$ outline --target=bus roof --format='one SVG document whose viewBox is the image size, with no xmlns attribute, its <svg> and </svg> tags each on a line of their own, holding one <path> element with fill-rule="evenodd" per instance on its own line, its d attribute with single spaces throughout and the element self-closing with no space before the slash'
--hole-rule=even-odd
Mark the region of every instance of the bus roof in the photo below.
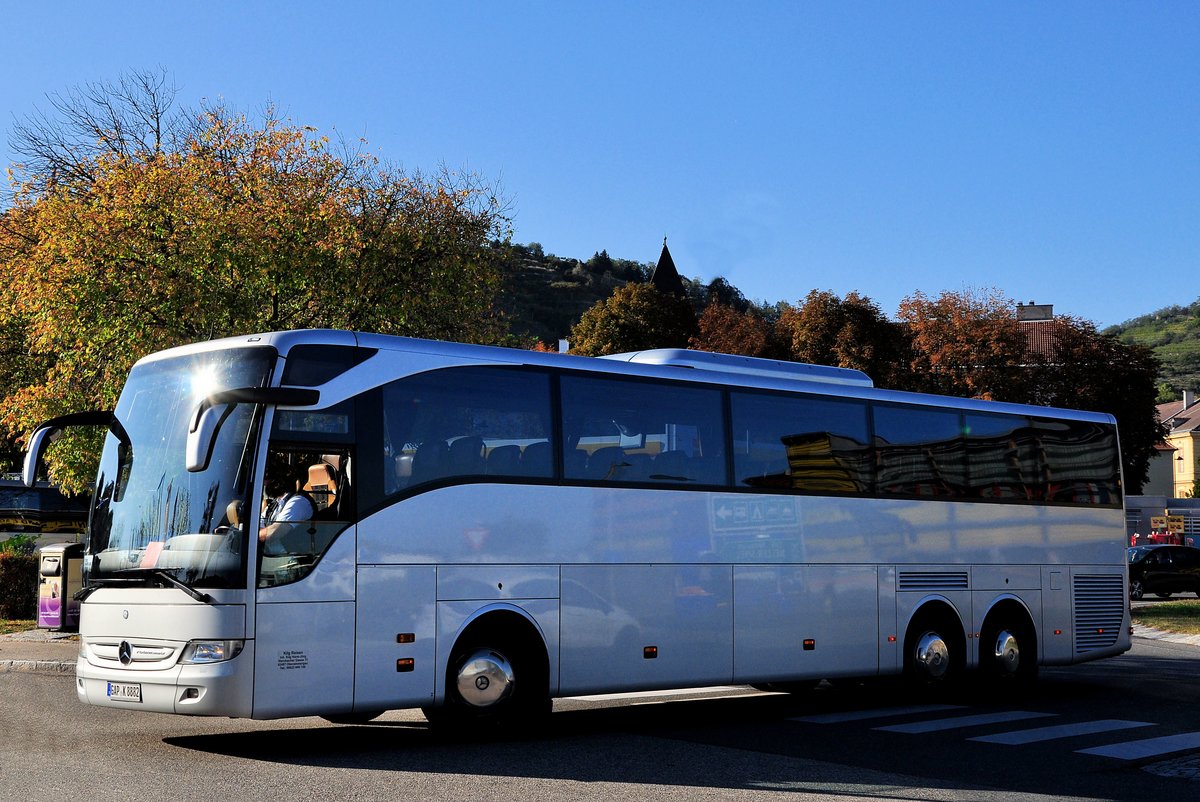
<svg viewBox="0 0 1200 802">
<path fill-rule="evenodd" d="M 960 409 L 969 412 L 990 412 L 1115 423 L 1113 416 L 1103 413 L 876 388 L 868 375 L 857 370 L 682 349 L 657 349 L 611 355 L 599 358 L 379 334 L 327 329 L 304 329 L 237 336 L 177 347 L 145 356 L 138 364 L 179 356 L 238 347 L 270 346 L 286 357 L 291 348 L 301 345 L 340 345 L 445 358 L 448 366 L 468 364 L 534 365 L 614 375 L 627 375 L 790 392 L 800 391 L 829 396 Z M 371 371 L 371 359 L 360 367 Z"/>
</svg>

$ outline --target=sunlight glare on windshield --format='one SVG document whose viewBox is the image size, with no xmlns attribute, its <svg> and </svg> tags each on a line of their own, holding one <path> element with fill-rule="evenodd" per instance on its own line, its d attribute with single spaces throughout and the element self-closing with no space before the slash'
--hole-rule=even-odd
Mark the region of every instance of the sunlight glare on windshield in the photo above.
<svg viewBox="0 0 1200 802">
<path fill-rule="evenodd" d="M 204 398 L 218 390 L 218 385 L 216 367 L 211 364 L 197 366 L 190 376 L 190 388 L 193 399 Z"/>
</svg>

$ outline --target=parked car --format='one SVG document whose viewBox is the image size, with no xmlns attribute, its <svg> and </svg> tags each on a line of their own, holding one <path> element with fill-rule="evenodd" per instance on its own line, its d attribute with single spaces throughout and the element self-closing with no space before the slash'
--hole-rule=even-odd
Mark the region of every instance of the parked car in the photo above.
<svg viewBox="0 0 1200 802">
<path fill-rule="evenodd" d="M 1149 545 L 1128 548 L 1130 599 L 1139 600 L 1148 592 L 1162 598 L 1167 598 L 1174 593 L 1193 592 L 1200 596 L 1200 548 L 1171 545 Z"/>
</svg>

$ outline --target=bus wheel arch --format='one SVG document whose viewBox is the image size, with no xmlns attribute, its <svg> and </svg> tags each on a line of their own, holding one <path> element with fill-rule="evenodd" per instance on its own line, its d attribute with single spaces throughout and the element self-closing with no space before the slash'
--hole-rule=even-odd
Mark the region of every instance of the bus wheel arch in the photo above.
<svg viewBox="0 0 1200 802">
<path fill-rule="evenodd" d="M 1021 685 L 1030 683 L 1037 677 L 1040 652 L 1036 628 L 1029 612 L 1019 600 L 1010 597 L 997 601 L 986 614 L 979 638 L 979 668 L 984 677 L 990 680 L 1007 684 Z"/>
<path fill-rule="evenodd" d="M 502 608 L 483 613 L 468 624 L 456 639 L 446 666 L 444 703 L 439 707 L 424 709 L 425 716 L 434 724 L 463 724 L 472 722 L 511 726 L 529 723 L 550 710 L 549 658 L 544 639 L 535 624 L 515 609 Z"/>
<path fill-rule="evenodd" d="M 965 631 L 958 613 L 952 605 L 943 600 L 935 599 L 924 603 L 912 616 L 905 634 L 903 669 L 905 677 L 918 685 L 941 686 L 952 684 L 960 677 L 966 666 L 966 644 Z"/>
</svg>

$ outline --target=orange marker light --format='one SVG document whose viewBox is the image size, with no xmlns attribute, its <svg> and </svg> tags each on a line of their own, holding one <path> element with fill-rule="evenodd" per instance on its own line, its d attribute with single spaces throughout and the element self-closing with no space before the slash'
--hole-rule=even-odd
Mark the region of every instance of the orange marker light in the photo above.
<svg viewBox="0 0 1200 802">
<path fill-rule="evenodd" d="M 412 672 L 415 667 L 415 662 L 413 658 L 401 658 L 396 661 L 396 670 L 399 672 Z"/>
<path fill-rule="evenodd" d="M 658 650 L 656 646 L 645 646 L 643 652 L 644 659 L 656 659 L 658 655 Z"/>
</svg>

